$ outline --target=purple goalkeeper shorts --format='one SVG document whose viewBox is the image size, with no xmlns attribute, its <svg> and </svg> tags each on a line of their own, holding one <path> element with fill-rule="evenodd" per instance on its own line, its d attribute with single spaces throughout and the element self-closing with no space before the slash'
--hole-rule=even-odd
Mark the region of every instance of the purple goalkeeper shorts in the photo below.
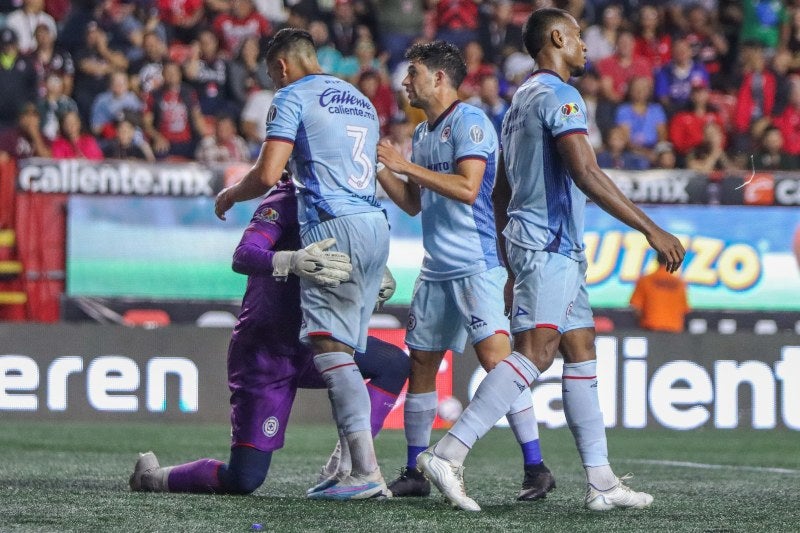
<svg viewBox="0 0 800 533">
<path fill-rule="evenodd" d="M 267 350 L 261 344 L 250 344 L 234 338 L 230 343 L 228 354 L 228 376 L 231 393 L 231 412 L 232 446 L 247 446 L 266 452 L 283 448 L 285 432 L 291 409 L 298 388 L 326 388 L 325 382 L 314 366 L 312 351 L 298 341 L 285 346 Z"/>
</svg>

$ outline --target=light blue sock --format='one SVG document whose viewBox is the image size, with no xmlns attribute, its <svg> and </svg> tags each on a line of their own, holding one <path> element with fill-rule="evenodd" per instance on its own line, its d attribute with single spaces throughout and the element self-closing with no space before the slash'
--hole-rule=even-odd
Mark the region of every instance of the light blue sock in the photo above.
<svg viewBox="0 0 800 533">
<path fill-rule="evenodd" d="M 523 465 L 535 465 L 543 462 L 540 449 L 538 425 L 533 407 L 532 397 L 529 391 L 523 391 L 513 403 L 506 416 L 510 426 L 521 448 L 523 455 Z"/>
<path fill-rule="evenodd" d="M 437 391 L 425 393 L 410 393 L 406 395 L 404 406 L 404 428 L 407 445 L 407 468 L 416 468 L 416 457 L 430 445 L 430 438 L 438 401 Z"/>
<path fill-rule="evenodd" d="M 456 423 L 448 433 L 468 449 L 492 427 L 500 417 L 507 413 L 512 405 L 519 397 L 521 392 L 526 391 L 539 375 L 539 372 L 530 360 L 517 352 L 513 352 L 488 373 L 478 388 L 473 398 Z M 458 463 L 463 450 L 459 453 L 454 450 L 455 456 L 449 457 L 448 445 L 453 439 L 444 439 L 440 442 L 446 446 L 437 445 L 436 451 L 440 456 Z"/>
<path fill-rule="evenodd" d="M 370 401 L 368 391 L 360 372 L 352 356 L 343 352 L 330 352 L 314 356 L 314 362 L 315 366 L 325 380 L 335 419 L 341 433 L 346 436 L 352 433 L 370 430 Z"/>
<path fill-rule="evenodd" d="M 606 436 L 603 417 L 600 409 L 597 385 L 596 366 L 596 360 L 579 363 L 566 363 L 563 368 L 562 394 L 565 416 L 585 468 L 609 465 Z"/>
</svg>

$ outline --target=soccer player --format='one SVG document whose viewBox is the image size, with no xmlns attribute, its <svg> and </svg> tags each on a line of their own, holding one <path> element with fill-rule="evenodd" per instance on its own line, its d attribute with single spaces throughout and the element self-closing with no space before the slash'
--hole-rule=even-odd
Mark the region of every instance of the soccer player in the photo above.
<svg viewBox="0 0 800 533">
<path fill-rule="evenodd" d="M 291 407 L 298 388 L 325 388 L 325 382 L 315 367 L 311 350 L 298 339 L 301 317 L 298 279 L 291 275 L 285 282 L 275 278 L 277 266 L 287 261 L 298 265 L 292 270 L 314 282 L 333 286 L 349 277 L 349 262 L 343 253 L 328 254 L 321 250 L 332 243 L 317 243 L 299 251 L 300 242 L 295 189 L 291 182 L 281 180 L 259 205 L 234 254 L 233 267 L 235 271 L 247 275 L 248 280 L 238 321 L 232 334 L 228 354 L 228 375 L 231 398 L 232 445 L 228 464 L 212 459 L 202 459 L 173 467 L 161 467 L 152 451 L 140 456 L 130 480 L 130 488 L 135 491 L 249 494 L 263 483 L 269 468 L 273 451 L 282 448 Z M 377 434 L 403 386 L 409 373 L 409 359 L 401 349 L 370 336 L 366 354 L 357 353 L 355 359 L 364 377 L 370 379 L 368 387 L 371 410 L 371 435 Z M 349 468 L 345 454 L 334 467 L 344 473 Z"/>
<path fill-rule="evenodd" d="M 379 133 L 378 114 L 369 100 L 352 85 L 321 71 L 311 36 L 304 30 L 285 28 L 276 33 L 266 54 L 268 72 L 278 89 L 268 114 L 267 137 L 257 161 L 240 182 L 222 191 L 217 197 L 216 210 L 219 217 L 236 202 L 256 197 L 278 181 L 288 161 L 298 186 L 300 234 L 304 245 L 331 237 L 336 239 L 336 248 L 349 256 L 353 264 L 352 278 L 335 288 L 320 287 L 301 279 L 302 338 L 310 343 L 315 354 L 314 363 L 325 379 L 338 429 L 347 442 L 352 460 L 351 475 L 332 486 L 315 492 L 313 497 L 325 499 L 362 499 L 389 494 L 375 456 L 371 434 L 368 391 L 353 359 L 354 350 L 365 352 L 368 322 L 378 293 L 389 251 L 389 223 L 375 196 L 376 149 Z"/>
<path fill-rule="evenodd" d="M 479 505 L 465 494 L 461 466 L 471 447 L 517 399 L 520 389 L 526 389 L 551 365 L 558 350 L 564 357 L 562 399 L 568 426 L 572 432 L 587 475 L 586 507 L 592 510 L 647 507 L 654 500 L 650 494 L 633 491 L 615 475 L 609 465 L 604 424 L 597 393 L 595 334 L 585 279 L 586 262 L 583 240 L 585 202 L 587 196 L 609 213 L 643 234 L 657 253 L 666 258 L 667 269 L 673 273 L 682 263 L 685 252 L 677 238 L 659 227 L 623 195 L 599 166 L 587 137 L 586 109 L 579 93 L 565 81 L 584 72 L 587 51 L 577 21 L 564 10 L 547 8 L 533 11 L 524 28 L 524 44 L 539 68 L 516 92 L 502 128 L 503 153 L 494 192 L 495 215 L 509 271 L 508 290 L 513 286 L 513 300 L 507 301 L 515 350 L 486 376 L 472 400 L 452 429 L 437 443 L 419 455 L 418 462 L 421 469 L 455 506 L 476 511 Z"/>
<path fill-rule="evenodd" d="M 459 101 L 457 91 L 466 74 L 466 66 L 458 48 L 443 41 L 413 45 L 407 52 L 408 72 L 403 82 L 412 106 L 423 109 L 427 120 L 418 125 L 413 136 L 411 161 L 406 160 L 389 142 L 380 142 L 378 149 L 379 162 L 388 167 L 377 175 L 388 196 L 402 209 L 413 216 L 421 212 L 425 258 L 413 294 L 405 341 L 411 351 L 412 367 L 404 409 L 405 432 L 408 446 L 407 464 L 389 487 L 394 496 L 428 496 L 431 484 L 417 468 L 416 456 L 430 445 L 431 428 L 437 408 L 436 375 L 447 348 L 461 353 L 468 339 L 474 347 L 481 365 L 488 371 L 510 354 L 509 322 L 504 313 L 502 296 L 506 275 L 497 253 L 497 242 L 490 194 L 494 183 L 498 149 L 497 135 L 491 122 L 481 109 Z M 524 479 L 518 500 L 533 500 L 542 498 L 555 487 L 555 480 L 541 458 L 537 425 L 530 392 L 525 388 L 507 411 L 507 418 L 523 451 Z M 407 175 L 408 181 L 400 180 L 393 172 Z"/>
</svg>

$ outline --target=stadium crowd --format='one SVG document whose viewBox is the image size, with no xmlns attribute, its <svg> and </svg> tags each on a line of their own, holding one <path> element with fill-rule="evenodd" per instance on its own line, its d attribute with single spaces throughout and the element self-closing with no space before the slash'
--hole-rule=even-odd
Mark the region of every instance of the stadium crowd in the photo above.
<svg viewBox="0 0 800 533">
<path fill-rule="evenodd" d="M 323 70 L 352 82 L 372 100 L 380 116 L 381 132 L 408 153 L 413 126 L 424 118 L 418 109 L 411 108 L 400 83 L 405 75 L 404 51 L 412 42 L 442 39 L 460 46 L 468 66 L 468 75 L 458 91 L 462 100 L 482 107 L 498 129 L 514 91 L 536 66 L 522 47 L 521 26 L 532 9 L 555 5 L 571 11 L 581 23 L 589 57 L 588 74 L 574 81 L 586 101 L 592 143 L 602 167 L 619 169 L 686 168 L 709 172 L 755 167 L 774 170 L 796 168 L 800 154 L 800 0 L 674 0 L 670 2 L 579 0 L 155 0 L 1 0 L 0 9 L 0 151 L 13 158 L 41 157 L 219 162 L 253 161 L 264 139 L 266 116 L 275 90 L 267 74 L 263 54 L 271 36 L 282 27 L 307 28 L 317 43 Z"/>
</svg>

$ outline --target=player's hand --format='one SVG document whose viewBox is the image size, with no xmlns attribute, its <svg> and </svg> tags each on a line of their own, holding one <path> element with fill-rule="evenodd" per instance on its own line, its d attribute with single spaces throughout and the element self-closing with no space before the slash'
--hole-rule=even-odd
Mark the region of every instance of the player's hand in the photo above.
<svg viewBox="0 0 800 533">
<path fill-rule="evenodd" d="M 231 189 L 231 187 L 227 187 L 218 193 L 216 197 L 214 210 L 217 217 L 222 220 L 226 220 L 225 213 L 232 208 L 235 203 Z"/>
<path fill-rule="evenodd" d="M 511 317 L 513 302 L 513 289 L 515 281 L 513 277 L 509 275 L 505 284 L 503 298 L 504 296 L 504 313 L 506 317 Z"/>
<path fill-rule="evenodd" d="M 290 272 L 298 276 L 309 280 L 318 285 L 325 287 L 337 287 L 341 283 L 349 280 L 352 269 L 350 257 L 342 252 L 326 251 L 337 243 L 333 237 L 309 244 L 306 248 L 295 251 L 280 251 L 275 253 L 273 257 L 273 277 L 285 279 Z"/>
<path fill-rule="evenodd" d="M 396 289 L 396 282 L 391 272 L 388 267 L 385 267 L 382 280 L 375 307 L 376 310 L 382 308 L 383 304 L 392 297 Z"/>
<path fill-rule="evenodd" d="M 654 234 L 648 237 L 648 242 L 657 253 L 662 257 L 666 259 L 665 266 L 666 270 L 671 273 L 676 272 L 681 265 L 685 256 L 685 249 L 678 239 L 673 235 L 665 231 L 658 229 Z"/>
<path fill-rule="evenodd" d="M 401 168 L 406 164 L 406 160 L 389 140 L 384 139 L 378 143 L 377 148 L 378 162 L 383 164 L 392 171 L 398 173 L 403 173 Z"/>
</svg>

